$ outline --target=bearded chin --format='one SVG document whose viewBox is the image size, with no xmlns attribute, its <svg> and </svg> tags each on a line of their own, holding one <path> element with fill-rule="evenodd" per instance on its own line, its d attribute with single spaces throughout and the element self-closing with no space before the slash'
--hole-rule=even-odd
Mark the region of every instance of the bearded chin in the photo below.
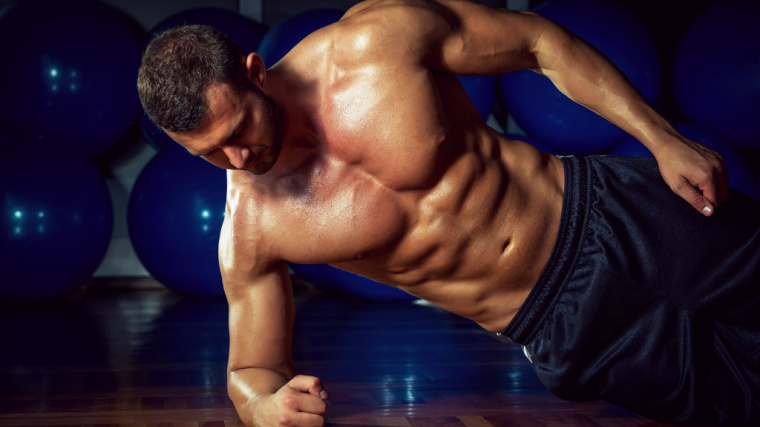
<svg viewBox="0 0 760 427">
<path fill-rule="evenodd" d="M 269 126 L 270 134 L 272 138 L 270 147 L 265 150 L 264 156 L 251 172 L 257 175 L 261 175 L 269 171 L 275 164 L 279 156 L 282 149 L 283 139 L 285 124 L 284 116 L 280 107 L 276 104 L 272 98 L 267 95 L 259 88 L 254 86 L 253 90 L 258 98 L 262 101 L 267 122 Z"/>
</svg>

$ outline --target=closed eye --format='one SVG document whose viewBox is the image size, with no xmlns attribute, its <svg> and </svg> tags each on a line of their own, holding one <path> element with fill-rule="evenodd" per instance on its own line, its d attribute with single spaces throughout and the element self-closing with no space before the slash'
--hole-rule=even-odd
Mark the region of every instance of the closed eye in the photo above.
<svg viewBox="0 0 760 427">
<path fill-rule="evenodd" d="M 233 131 L 233 132 L 227 140 L 228 141 L 239 139 L 241 137 L 242 137 L 245 131 L 247 121 L 247 117 L 245 115 L 240 122 L 238 124 Z"/>
</svg>

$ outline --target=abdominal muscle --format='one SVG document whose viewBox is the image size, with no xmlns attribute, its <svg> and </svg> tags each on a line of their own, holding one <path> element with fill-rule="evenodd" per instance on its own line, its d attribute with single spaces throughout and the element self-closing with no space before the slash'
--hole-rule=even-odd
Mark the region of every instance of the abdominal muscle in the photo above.
<svg viewBox="0 0 760 427">
<path fill-rule="evenodd" d="M 561 162 L 555 157 L 539 153 L 529 145 L 489 135 L 492 139 L 484 144 L 498 144 L 500 155 L 495 158 L 486 155 L 478 149 L 460 154 L 432 189 L 421 193 L 398 193 L 395 201 L 407 218 L 404 232 L 387 246 L 358 254 L 351 261 L 331 263 L 336 266 L 400 288 L 447 310 L 475 321 L 487 330 L 498 332 L 504 329 L 527 297 L 548 259 L 558 231 L 562 200 L 563 174 Z"/>
</svg>

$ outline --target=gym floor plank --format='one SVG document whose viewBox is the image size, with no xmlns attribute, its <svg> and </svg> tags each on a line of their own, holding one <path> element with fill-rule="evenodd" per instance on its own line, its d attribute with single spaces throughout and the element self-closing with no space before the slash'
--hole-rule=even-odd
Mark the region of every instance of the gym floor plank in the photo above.
<svg viewBox="0 0 760 427">
<path fill-rule="evenodd" d="M 228 350 L 226 301 L 182 297 L 147 279 L 96 279 L 63 301 L 41 305 L 0 305 L 0 426 L 171 427 L 229 427 L 242 425 L 226 392 L 226 365 Z M 563 426 L 609 426 L 662 427 L 668 424 L 656 423 L 602 402 L 568 402 L 550 395 L 538 381 L 520 347 L 483 330 L 474 323 L 424 303 L 389 303 L 365 301 L 342 293 L 329 292 L 295 281 L 297 315 L 294 333 L 294 358 L 298 372 L 319 376 L 330 394 L 327 424 L 336 426 L 473 427 L 506 426 L 544 427 Z"/>
</svg>

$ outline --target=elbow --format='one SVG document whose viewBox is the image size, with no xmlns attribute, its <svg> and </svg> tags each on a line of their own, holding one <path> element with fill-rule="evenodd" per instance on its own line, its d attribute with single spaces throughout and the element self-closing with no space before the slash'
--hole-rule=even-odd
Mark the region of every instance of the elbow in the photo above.
<svg viewBox="0 0 760 427">
<path fill-rule="evenodd" d="M 537 28 L 539 29 L 533 40 L 531 51 L 536 61 L 536 67 L 531 69 L 545 75 L 547 71 L 552 71 L 556 69 L 561 62 L 567 59 L 566 57 L 577 49 L 578 45 L 583 43 L 581 39 L 568 29 L 546 18 L 537 16 L 538 23 Z"/>
</svg>

